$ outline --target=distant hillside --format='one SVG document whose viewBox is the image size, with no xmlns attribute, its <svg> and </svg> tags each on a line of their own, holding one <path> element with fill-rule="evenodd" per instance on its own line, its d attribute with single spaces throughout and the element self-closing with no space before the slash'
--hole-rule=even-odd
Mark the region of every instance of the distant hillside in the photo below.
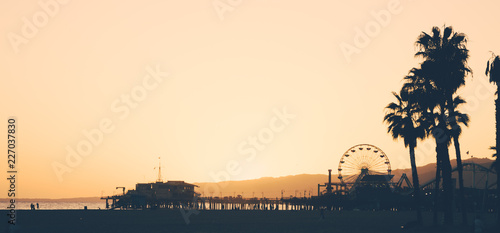
<svg viewBox="0 0 500 233">
<path fill-rule="evenodd" d="M 324 183 L 328 181 L 328 176 L 320 174 L 301 174 L 299 175 L 294 175 L 274 178 L 270 177 L 266 177 L 252 180 L 236 181 L 231 181 L 215 183 L 194 183 L 200 187 L 195 190 L 205 196 L 220 196 L 222 191 L 222 196 L 242 195 L 245 197 L 262 197 L 263 192 L 265 197 L 273 198 L 281 197 L 281 190 L 284 190 L 284 196 L 288 196 L 293 195 L 294 197 L 297 190 L 297 196 L 303 196 L 306 190 L 306 196 L 309 196 L 309 192 L 313 195 L 317 195 L 317 183 Z M 332 175 L 332 181 L 337 182 L 338 180 L 336 175 Z"/>
<path fill-rule="evenodd" d="M 296 195 L 302 197 L 305 190 L 308 197 L 309 193 L 313 196 L 317 195 L 317 184 L 323 184 L 328 182 L 327 170 L 324 174 L 305 174 L 286 176 L 274 178 L 270 177 L 266 177 L 252 180 L 236 181 L 231 181 L 215 183 L 194 183 L 199 186 L 195 191 L 200 193 L 204 196 L 225 196 L 242 195 L 245 197 L 260 197 L 264 196 L 270 198 L 281 197 L 281 190 L 285 190 L 283 196 L 287 197 Z M 435 178 L 435 163 L 431 163 L 417 168 L 421 185 Z M 412 182 L 411 169 L 396 169 L 391 172 L 394 176 L 393 181 L 397 182 L 404 172 Z M 481 165 L 488 168 L 490 167 L 493 161 L 485 158 L 473 158 L 474 163 Z M 476 178 L 476 187 L 483 187 L 486 179 L 484 174 L 477 173 Z M 472 172 L 464 172 L 464 185 L 469 188 L 472 184 Z M 339 182 L 336 174 L 332 174 L 332 182 Z M 494 176 L 489 176 L 489 184 L 496 182 Z M 451 160 L 452 167 L 456 167 L 456 160 Z M 472 159 L 467 159 L 462 163 L 471 163 Z"/>
</svg>

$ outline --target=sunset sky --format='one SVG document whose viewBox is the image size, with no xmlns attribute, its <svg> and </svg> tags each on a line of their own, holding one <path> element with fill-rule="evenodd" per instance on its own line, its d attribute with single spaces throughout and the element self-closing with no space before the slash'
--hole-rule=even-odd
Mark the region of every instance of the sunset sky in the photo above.
<svg viewBox="0 0 500 233">
<path fill-rule="evenodd" d="M 500 54 L 499 3 L 495 1 L 436 1 L 387 0 L 373 1 L 287 0 L 117 1 L 0 1 L 1 66 L 0 113 L 4 130 L 0 150 L 5 152 L 7 147 L 7 118 L 17 116 L 18 156 L 18 198 L 52 198 L 112 195 L 118 185 L 133 189 L 136 182 L 155 181 L 160 156 L 164 176 L 168 180 L 183 180 L 187 182 L 209 182 L 228 179 L 240 180 L 301 174 L 327 174 L 327 169 L 336 169 L 343 153 L 352 146 L 363 143 L 376 145 L 387 154 L 394 169 L 410 167 L 408 153 L 401 141 L 393 141 L 383 121 L 384 107 L 394 99 L 391 92 L 400 90 L 403 77 L 421 62 L 414 57 L 416 37 L 423 31 L 430 32 L 432 26 L 449 25 L 468 36 L 469 64 L 474 73 L 459 92 L 469 103 L 460 109 L 471 116 L 470 128 L 464 129 L 461 139 L 461 149 L 477 157 L 491 157 L 490 146 L 494 145 L 494 87 L 483 73 L 492 51 Z M 424 165 L 435 161 L 434 144 L 430 138 L 417 148 L 417 165 Z M 6 197 L 8 185 L 5 179 L 1 179 L 1 197 Z M 7 159 L 4 154 L 0 173 L 6 177 Z M 450 147 L 450 158 L 455 158 L 454 150 Z"/>
</svg>

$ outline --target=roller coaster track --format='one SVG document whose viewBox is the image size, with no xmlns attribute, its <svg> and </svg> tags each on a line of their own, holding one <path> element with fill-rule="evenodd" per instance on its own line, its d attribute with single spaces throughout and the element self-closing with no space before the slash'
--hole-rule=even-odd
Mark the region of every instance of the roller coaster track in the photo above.
<svg viewBox="0 0 500 233">
<path fill-rule="evenodd" d="M 463 166 L 463 171 L 472 171 L 475 176 L 475 172 L 482 172 L 482 173 L 486 172 L 488 176 L 490 174 L 488 173 L 495 174 L 497 173 L 494 170 L 490 169 L 489 169 L 481 165 L 474 163 L 464 163 Z M 435 183 L 435 179 L 429 181 L 424 184 L 420 185 L 420 188 L 423 189 L 427 188 L 427 187 L 431 186 Z M 497 184 L 498 180 L 497 182 L 490 184 L 489 184 L 487 188 L 489 189 Z M 452 173 L 458 171 L 458 168 L 456 167 L 452 169 Z"/>
</svg>

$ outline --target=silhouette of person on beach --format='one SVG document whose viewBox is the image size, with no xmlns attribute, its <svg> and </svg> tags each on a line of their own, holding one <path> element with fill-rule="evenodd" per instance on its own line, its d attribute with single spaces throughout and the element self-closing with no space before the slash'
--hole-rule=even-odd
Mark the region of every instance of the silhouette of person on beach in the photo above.
<svg viewBox="0 0 500 233">
<path fill-rule="evenodd" d="M 36 208 L 39 209 L 39 203 L 36 203 Z"/>
<path fill-rule="evenodd" d="M 30 206 L 31 210 L 35 210 L 35 207 L 33 203 L 31 203 Z"/>
</svg>

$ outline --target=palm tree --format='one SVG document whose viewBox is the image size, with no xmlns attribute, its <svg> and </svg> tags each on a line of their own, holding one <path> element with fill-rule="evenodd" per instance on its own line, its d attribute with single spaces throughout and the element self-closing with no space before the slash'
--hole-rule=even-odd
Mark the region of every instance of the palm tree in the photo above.
<svg viewBox="0 0 500 233">
<path fill-rule="evenodd" d="M 393 139 L 403 138 L 404 140 L 405 147 L 409 148 L 409 152 L 411 165 L 414 190 L 415 206 L 417 213 L 417 221 L 419 225 L 422 225 L 422 221 L 420 187 L 415 156 L 415 148 L 417 144 L 417 139 L 422 139 L 426 136 L 424 126 L 418 117 L 418 111 L 415 106 L 408 102 L 408 99 L 403 97 L 408 96 L 409 93 L 405 93 L 402 89 L 401 94 L 393 93 L 397 100 L 397 102 L 393 102 L 387 105 L 388 113 L 384 116 L 384 121 L 388 123 L 388 133 L 391 133 Z"/>
<path fill-rule="evenodd" d="M 449 121 L 451 126 L 451 131 L 456 154 L 459 183 L 459 193 L 460 203 L 462 215 L 462 222 L 465 226 L 467 223 L 467 212 L 465 204 L 463 173 L 463 169 L 461 155 L 459 140 L 462 130 L 459 124 L 462 124 L 467 127 L 470 120 L 468 115 L 460 112 L 456 110 L 461 104 L 465 104 L 467 102 L 459 96 L 454 98 L 452 106 L 453 111 L 450 111 Z"/>
<path fill-rule="evenodd" d="M 445 27 L 442 34 L 439 27 L 433 27 L 431 35 L 423 31 L 416 41 L 416 46 L 420 49 L 414 56 L 422 58 L 421 69 L 425 75 L 425 78 L 435 87 L 437 95 L 435 100 L 439 116 L 437 120 L 437 127 L 432 130 L 432 134 L 436 141 L 437 162 L 440 166 L 443 180 L 444 200 L 444 218 L 445 224 L 449 225 L 453 224 L 453 214 L 452 210 L 453 196 L 451 173 L 451 166 L 448 147 L 451 143 L 451 139 L 453 134 L 449 127 L 449 117 L 455 115 L 453 105 L 453 96 L 459 88 L 465 84 L 465 78 L 471 71 L 467 64 L 468 54 L 468 50 L 466 47 L 467 40 L 465 34 L 454 32 L 452 27 Z"/>
<path fill-rule="evenodd" d="M 495 164 L 495 168 L 497 175 L 497 183 L 500 178 L 500 165 L 498 153 L 496 148 L 500 148 L 500 110 L 499 112 L 500 104 L 500 100 L 499 96 L 500 92 L 500 56 L 495 56 L 495 54 L 492 54 L 492 58 L 487 62 L 487 66 L 485 74 L 490 76 L 490 82 L 494 83 L 497 87 L 497 91 L 496 93 L 497 97 L 495 101 L 495 108 L 496 130 L 496 136 L 495 153 L 496 159 Z M 497 224 L 500 228 L 500 214 L 497 214 Z M 497 212 L 500 212 L 500 201 L 497 201 Z M 500 189 L 497 184 L 497 196 L 500 197 Z"/>
<path fill-rule="evenodd" d="M 430 134 L 434 135 L 433 132 L 438 132 L 437 123 L 439 119 L 441 109 L 438 104 L 439 100 L 442 96 L 439 91 L 431 80 L 424 78 L 427 77 L 426 70 L 415 68 L 413 68 L 405 78 L 406 82 L 403 86 L 403 91 L 412 93 L 412 98 L 411 102 L 418 103 L 421 117 L 426 126 L 426 134 Z M 438 225 L 438 215 L 440 190 L 441 170 L 441 160 L 436 154 L 436 166 L 434 198 L 434 208 L 433 221 L 434 225 Z"/>
<path fill-rule="evenodd" d="M 410 75 L 406 76 L 405 78 L 407 82 L 403 85 L 403 89 L 412 92 L 413 102 L 419 103 L 420 109 L 420 113 L 423 120 L 425 122 L 427 134 L 438 135 L 442 134 L 438 125 L 443 110 L 439 104 L 442 102 L 443 95 L 437 88 L 435 84 L 432 80 L 425 78 L 429 76 L 426 69 L 419 69 L 415 68 L 410 71 Z M 434 225 L 438 225 L 438 214 L 440 195 L 440 186 L 442 166 L 442 159 L 436 155 L 436 169 L 434 191 L 434 210 L 433 221 Z M 455 112 L 455 118 L 450 117 L 446 122 L 450 122 L 455 119 L 461 122 L 463 118 L 460 112 Z M 459 135 L 461 133 L 461 129 L 458 124 L 456 124 L 454 133 Z M 460 98 L 456 98 L 455 103 L 456 101 L 455 109 L 460 104 L 465 102 Z M 436 146 L 438 143 L 438 136 L 435 136 Z"/>
</svg>

